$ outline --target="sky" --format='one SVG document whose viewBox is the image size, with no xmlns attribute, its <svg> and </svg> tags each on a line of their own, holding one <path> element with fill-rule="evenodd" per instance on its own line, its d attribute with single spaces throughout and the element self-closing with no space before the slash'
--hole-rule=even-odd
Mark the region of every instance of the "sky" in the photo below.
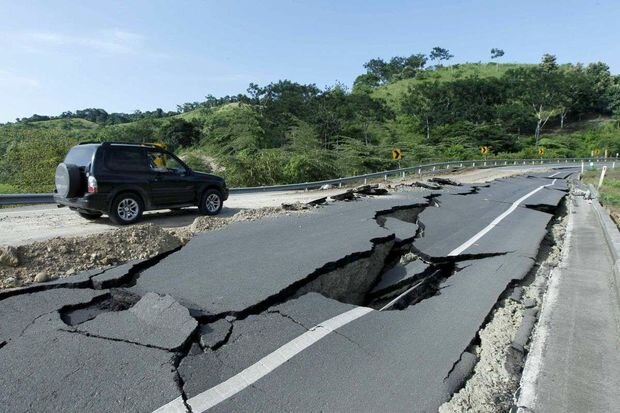
<svg viewBox="0 0 620 413">
<path fill-rule="evenodd" d="M 57 115 L 64 111 L 95 107 L 112 112 L 132 112 L 136 110 L 176 110 L 176 104 L 202 100 L 209 94 L 220 96 L 245 92 L 250 82 L 262 85 L 283 79 L 325 87 L 338 81 L 350 86 L 357 75 L 364 72 L 363 63 L 374 57 L 407 56 L 414 53 L 428 53 L 435 45 L 447 48 L 455 56 L 451 63 L 490 61 L 490 48 L 501 48 L 506 52 L 501 61 L 537 63 L 544 53 L 556 54 L 559 63 L 605 61 L 616 75 L 620 70 L 620 1 L 616 0 L 435 0 L 417 1 L 395 0 L 267 0 L 171 1 L 149 0 L 89 1 L 39 0 L 0 0 L 0 123 L 35 114 Z"/>
</svg>

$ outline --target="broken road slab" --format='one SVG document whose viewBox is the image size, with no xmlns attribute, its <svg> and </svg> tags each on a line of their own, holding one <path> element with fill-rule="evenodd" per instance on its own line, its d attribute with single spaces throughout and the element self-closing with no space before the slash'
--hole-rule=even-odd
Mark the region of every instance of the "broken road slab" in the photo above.
<svg viewBox="0 0 620 413">
<path fill-rule="evenodd" d="M 310 405 L 313 411 L 406 411 L 425 412 L 436 411 L 463 382 L 473 367 L 473 357 L 464 351 L 474 338 L 499 297 L 515 275 L 518 279 L 525 275 L 533 264 L 530 259 L 514 256 L 508 265 L 499 257 L 463 262 L 463 268 L 445 281 L 440 288 L 441 294 L 435 295 L 401 311 L 374 311 L 345 325 L 295 356 L 266 376 L 215 407 L 213 411 L 246 411 L 269 410 L 269 406 L 286 411 L 306 410 Z M 248 367 L 252 360 L 244 360 L 237 367 L 238 372 Z M 281 343 L 272 343 L 272 351 L 277 350 Z M 250 348 L 250 342 L 238 345 Z M 212 356 L 220 358 L 219 350 Z M 245 351 L 238 347 L 237 354 Z M 228 350 L 226 344 L 220 350 Z"/>
<path fill-rule="evenodd" d="M 210 315 L 235 314 L 247 311 L 259 305 L 269 306 L 269 300 L 290 293 L 320 274 L 334 270 L 343 263 L 371 254 L 375 245 L 388 242 L 395 238 L 394 232 L 380 227 L 375 219 L 377 212 L 419 203 L 427 203 L 422 194 L 410 194 L 372 199 L 363 199 L 347 203 L 337 203 L 301 216 L 281 216 L 253 222 L 241 222 L 230 225 L 226 230 L 201 234 L 195 237 L 183 248 L 142 273 L 133 289 L 139 295 L 151 291 L 172 296 L 195 314 Z"/>
<path fill-rule="evenodd" d="M 118 340 L 168 350 L 176 350 L 183 346 L 196 329 L 198 325 L 197 321 L 189 315 L 189 311 L 178 303 L 170 296 L 160 296 L 154 293 L 147 293 L 130 309 L 123 311 L 102 313 L 93 319 L 80 324 L 74 328 L 78 331 L 83 332 L 91 336 Z"/>
<path fill-rule="evenodd" d="M 124 412 L 128 411 L 149 412 L 180 396 L 173 360 L 174 354 L 160 350 L 132 344 L 90 337 L 77 333 L 50 330 L 43 334 L 36 332 L 22 336 L 8 343 L 0 350 L 0 365 L 4 368 L 0 380 L 0 411 L 13 413 L 53 411 L 64 412 Z"/>
<path fill-rule="evenodd" d="M 24 330 L 38 318 L 46 314 L 68 307 L 73 306 L 86 305 L 94 300 L 106 297 L 109 293 L 106 291 L 96 291 L 88 289 L 73 289 L 60 288 L 9 297 L 0 301 L 0 336 L 3 340 L 10 341 L 20 336 Z"/>
</svg>

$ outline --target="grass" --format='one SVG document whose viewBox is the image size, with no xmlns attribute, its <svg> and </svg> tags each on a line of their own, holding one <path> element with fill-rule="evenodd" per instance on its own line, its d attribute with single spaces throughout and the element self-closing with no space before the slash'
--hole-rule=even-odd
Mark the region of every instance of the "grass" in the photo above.
<svg viewBox="0 0 620 413">
<path fill-rule="evenodd" d="M 609 209 L 613 219 L 618 223 L 620 223 L 620 169 L 608 169 L 602 186 L 599 190 L 599 198 L 602 204 Z M 587 183 L 589 183 L 597 187 L 601 172 L 600 170 L 586 171 L 583 180 Z"/>
<path fill-rule="evenodd" d="M 0 194 L 5 194 L 18 193 L 20 192 L 17 187 L 14 186 L 9 184 L 0 183 Z"/>
</svg>

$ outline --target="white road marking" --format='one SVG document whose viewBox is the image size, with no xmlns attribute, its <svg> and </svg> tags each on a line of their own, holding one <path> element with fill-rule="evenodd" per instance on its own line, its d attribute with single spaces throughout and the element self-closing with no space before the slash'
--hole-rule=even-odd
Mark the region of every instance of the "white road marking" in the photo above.
<svg viewBox="0 0 620 413">
<path fill-rule="evenodd" d="M 410 293 L 412 291 L 420 286 L 426 279 L 426 278 L 422 280 L 415 284 L 404 292 L 399 295 L 394 299 L 381 308 L 379 311 L 383 311 L 391 307 L 396 303 L 403 297 Z M 435 273 L 431 274 L 431 276 L 435 274 L 437 271 Z"/>
<path fill-rule="evenodd" d="M 187 404 L 191 407 L 193 413 L 202 413 L 240 392 L 285 363 L 292 358 L 339 328 L 375 310 L 371 308 L 363 307 L 357 307 L 316 325 L 306 332 L 285 344 L 260 360 L 229 379 L 187 400 Z M 487 233 L 517 208 L 520 203 L 545 187 L 554 185 L 557 180 L 555 178 L 551 184 L 543 185 L 539 187 L 515 201 L 509 209 L 496 218 L 493 222 L 449 254 L 451 256 L 458 255 Z M 154 413 L 178 413 L 180 397 L 156 410 Z M 420 282 L 403 293 L 378 311 L 382 311 L 395 303 L 400 298 L 419 286 Z"/>
<path fill-rule="evenodd" d="M 366 307 L 357 307 L 325 321 L 313 327 L 305 333 L 297 337 L 231 378 L 191 398 L 187 402 L 194 413 L 203 412 L 240 392 L 271 372 L 307 348 L 319 341 L 332 332 L 374 310 Z M 160 410 L 155 411 L 159 413 L 174 411 Z"/>
<path fill-rule="evenodd" d="M 557 172 L 553 174 L 548 176 L 548 178 L 550 178 L 556 176 L 562 172 L 560 171 L 558 172 Z"/>
<path fill-rule="evenodd" d="M 188 411 L 181 396 L 170 402 L 154 411 L 153 413 L 187 413 Z"/>
<path fill-rule="evenodd" d="M 460 254 L 472 245 L 490 231 L 503 220 L 509 215 L 516 210 L 520 203 L 524 201 L 542 189 L 549 186 L 553 186 L 557 180 L 555 178 L 551 184 L 543 185 L 535 189 L 517 200 L 503 213 L 496 218 L 487 226 L 472 237 L 467 241 L 460 246 L 456 248 L 447 255 L 450 256 L 455 256 Z"/>
</svg>

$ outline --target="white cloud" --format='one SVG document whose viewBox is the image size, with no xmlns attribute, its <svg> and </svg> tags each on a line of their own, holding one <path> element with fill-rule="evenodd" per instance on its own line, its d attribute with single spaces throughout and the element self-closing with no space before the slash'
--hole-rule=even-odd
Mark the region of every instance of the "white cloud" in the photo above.
<svg viewBox="0 0 620 413">
<path fill-rule="evenodd" d="M 4 89 L 15 88 L 24 88 L 35 89 L 39 87 L 40 85 L 39 81 L 36 79 L 21 75 L 5 70 L 0 69 L 0 90 Z"/>
<path fill-rule="evenodd" d="M 11 48 L 33 53 L 56 53 L 65 51 L 86 50 L 108 54 L 150 54 L 145 47 L 146 39 L 145 35 L 119 29 L 109 29 L 83 34 L 72 34 L 42 31 L 31 31 L 14 33 L 2 36 L 11 43 L 6 45 Z"/>
</svg>

